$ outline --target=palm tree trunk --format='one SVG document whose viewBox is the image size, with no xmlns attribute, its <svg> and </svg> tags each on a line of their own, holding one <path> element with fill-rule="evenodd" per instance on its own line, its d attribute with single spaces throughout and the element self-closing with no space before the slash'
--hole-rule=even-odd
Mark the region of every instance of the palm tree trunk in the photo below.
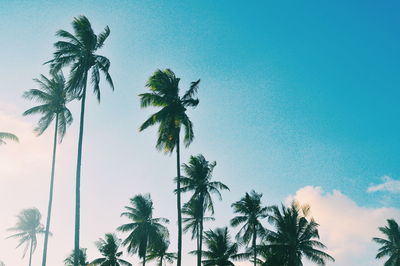
<svg viewBox="0 0 400 266">
<path fill-rule="evenodd" d="M 253 250 L 253 254 L 254 266 L 256 266 L 257 262 L 256 264 L 257 259 L 256 244 L 256 227 L 254 224 L 253 229 L 254 230 L 253 237 L 253 244 L 252 242 Z"/>
<path fill-rule="evenodd" d="M 31 239 L 30 247 L 29 262 L 29 266 L 31 266 L 32 259 L 33 249 L 33 244 Z"/>
<path fill-rule="evenodd" d="M 180 172 L 180 139 L 179 132 L 178 130 L 177 145 L 177 150 L 176 148 L 177 155 L 177 202 L 178 222 L 178 247 L 177 266 L 181 266 L 182 245 L 182 224 L 181 205 L 181 201 L 180 180 L 181 177 Z"/>
<path fill-rule="evenodd" d="M 85 79 L 85 86 L 82 93 L 81 103 L 80 126 L 78 146 L 77 164 L 76 175 L 76 189 L 75 193 L 76 193 L 75 216 L 75 227 L 74 250 L 74 266 L 79 266 L 79 243 L 80 237 L 79 239 L 80 229 L 80 188 L 81 170 L 82 148 L 83 139 L 84 121 L 85 106 L 86 94 L 86 77 Z"/>
<path fill-rule="evenodd" d="M 49 234 L 50 222 L 51 218 L 51 214 L 53 195 L 54 180 L 55 166 L 56 154 L 57 146 L 57 142 L 58 124 L 59 114 L 57 114 L 56 117 L 55 127 L 54 140 L 53 148 L 52 165 L 51 176 L 50 185 L 50 189 L 48 207 L 46 226 L 45 233 L 44 244 L 42 262 L 42 266 L 46 266 L 47 250 Z"/>
<path fill-rule="evenodd" d="M 204 204 L 203 206 L 204 199 L 205 198 L 201 197 L 200 202 L 200 207 L 201 211 L 200 213 L 201 217 L 200 222 L 200 228 L 199 232 L 198 247 L 197 262 L 197 266 L 201 266 L 202 255 L 202 251 L 203 233 L 203 228 L 204 210 L 203 211 Z"/>
</svg>

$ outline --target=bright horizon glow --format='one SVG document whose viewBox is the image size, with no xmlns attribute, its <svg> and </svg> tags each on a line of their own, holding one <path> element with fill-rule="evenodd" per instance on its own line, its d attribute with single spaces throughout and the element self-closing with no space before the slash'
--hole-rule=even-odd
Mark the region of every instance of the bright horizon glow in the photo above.
<svg viewBox="0 0 400 266">
<path fill-rule="evenodd" d="M 3 64 L 0 68 L 0 131 L 16 133 L 21 142 L 0 146 L 0 208 L 2 215 L 0 222 L 0 259 L 8 266 L 26 265 L 27 259 L 21 261 L 22 249 L 15 249 L 16 241 L 5 239 L 10 233 L 5 230 L 15 224 L 15 216 L 22 209 L 35 206 L 42 212 L 44 224 L 47 207 L 53 133 L 51 128 L 40 138 L 32 132 L 38 117 L 22 117 L 21 113 L 34 104 L 21 98 L 23 92 L 36 86 L 32 79 L 49 71 L 42 63 L 51 59 L 56 29 L 70 30 L 73 17 L 83 14 L 89 18 L 96 33 L 108 25 L 112 32 L 101 52 L 111 60 L 111 72 L 115 85 L 115 92 L 102 83 L 102 101 L 99 105 L 89 90 L 84 139 L 82 173 L 81 246 L 88 248 L 89 259 L 94 259 L 98 253 L 93 243 L 124 222 L 119 216 L 131 197 L 139 193 L 151 193 L 156 216 L 170 218 L 171 250 L 176 250 L 176 216 L 173 178 L 175 174 L 175 156 L 166 156 L 154 149 L 156 128 L 139 133 L 138 127 L 152 111 L 139 108 L 138 94 L 145 91 L 145 81 L 158 68 L 171 68 L 181 79 L 181 89 L 185 90 L 191 81 L 201 78 L 198 109 L 188 110 L 195 127 L 195 140 L 189 148 L 182 150 L 182 162 L 187 162 L 189 156 L 201 153 L 210 161 L 218 161 L 213 177 L 228 185 L 232 191 L 222 193 L 223 201 L 216 204 L 216 221 L 206 224 L 206 228 L 225 226 L 233 216 L 230 204 L 252 189 L 264 194 L 263 200 L 266 205 L 279 204 L 293 198 L 311 205 L 312 214 L 321 225 L 321 240 L 336 257 L 336 263 L 328 265 L 346 266 L 361 262 L 365 265 L 384 265 L 373 258 L 378 247 L 369 240 L 379 234 L 377 226 L 384 226 L 387 218 L 395 218 L 400 222 L 400 192 L 392 185 L 400 183 L 400 132 L 398 100 L 400 83 L 399 18 L 400 4 L 393 0 L 380 3 L 370 0 L 294 3 L 275 3 L 271 1 L 238 2 L 192 1 L 158 2 L 119 1 L 112 4 L 106 1 L 73 1 L 53 2 L 42 0 L 33 2 L 2 1 L 0 5 L 1 55 Z M 75 119 L 58 151 L 51 232 L 55 235 L 49 239 L 48 266 L 59 266 L 73 247 L 74 190 L 79 114 L 79 105 L 75 102 L 70 105 Z M 189 235 L 184 235 L 184 266 L 192 266 L 196 258 L 185 254 L 196 246 Z M 40 265 L 43 241 L 40 237 L 32 265 Z M 354 231 L 349 231 L 344 225 L 354 221 Z M 138 259 L 134 256 L 127 259 L 136 264 Z"/>
</svg>

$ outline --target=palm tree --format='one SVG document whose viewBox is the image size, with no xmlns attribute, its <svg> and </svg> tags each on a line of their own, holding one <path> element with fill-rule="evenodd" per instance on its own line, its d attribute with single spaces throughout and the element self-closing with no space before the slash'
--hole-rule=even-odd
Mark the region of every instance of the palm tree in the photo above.
<svg viewBox="0 0 400 266">
<path fill-rule="evenodd" d="M 19 142 L 19 140 L 17 136 L 11 133 L 4 132 L 0 132 L 0 145 L 6 144 L 6 141 L 4 140 L 9 140 L 17 142 Z"/>
<path fill-rule="evenodd" d="M 51 123 L 55 120 L 54 138 L 51 173 L 49 198 L 45 236 L 42 261 L 42 266 L 46 265 L 48 239 L 49 233 L 52 205 L 54 181 L 57 140 L 61 143 L 66 132 L 66 128 L 72 123 L 72 115 L 70 111 L 65 105 L 71 100 L 67 95 L 67 92 L 65 86 L 65 80 L 61 71 L 57 74 L 53 74 L 51 79 L 49 79 L 43 75 L 41 75 L 40 79 L 34 79 L 40 89 L 32 89 L 24 93 L 24 97 L 30 100 L 35 100 L 41 104 L 29 109 L 22 114 L 27 115 L 38 114 L 42 115 L 35 130 L 39 136 L 48 128 Z"/>
<path fill-rule="evenodd" d="M 75 250 L 72 250 L 71 254 L 67 257 L 64 261 L 65 266 L 72 266 L 76 265 L 81 266 L 89 266 L 89 261 L 88 263 L 87 257 L 86 248 L 80 248 L 78 254 L 78 260 L 75 260 Z M 73 263 L 76 261 L 78 263 Z"/>
<path fill-rule="evenodd" d="M 387 238 L 373 238 L 373 241 L 381 245 L 376 256 L 377 259 L 380 259 L 384 257 L 389 257 L 387 261 L 385 262 L 384 266 L 394 266 L 400 264 L 400 230 L 399 226 L 396 221 L 392 219 L 387 220 L 388 225 L 384 227 L 379 227 L 379 231 Z"/>
<path fill-rule="evenodd" d="M 19 238 L 19 243 L 17 246 L 17 248 L 25 244 L 23 255 L 23 259 L 24 258 L 29 247 L 29 266 L 31 266 L 33 252 L 35 251 L 37 244 L 37 234 L 41 234 L 45 232 L 43 226 L 40 222 L 41 218 L 41 214 L 37 208 L 32 208 L 28 209 L 23 209 L 17 216 L 17 221 L 16 226 L 7 230 L 17 232 L 7 238 Z"/>
<path fill-rule="evenodd" d="M 203 220 L 206 209 L 210 210 L 212 215 L 214 212 L 214 208 L 211 194 L 216 194 L 221 201 L 222 197 L 219 190 L 230 189 L 224 184 L 217 181 L 211 181 L 213 169 L 216 165 L 216 161 L 209 163 L 203 155 L 191 156 L 188 164 L 183 164 L 183 169 L 186 176 L 181 176 L 181 185 L 182 183 L 181 192 L 194 192 L 189 201 L 193 203 L 189 205 L 189 211 L 193 212 L 190 214 L 194 214 L 199 217 L 196 222 L 198 222 L 198 230 L 195 226 L 197 233 L 197 265 L 200 266 L 202 256 Z M 192 232 L 192 240 L 194 236 Z"/>
<path fill-rule="evenodd" d="M 158 70 L 150 77 L 146 85 L 152 92 L 140 94 L 141 106 L 143 108 L 150 106 L 161 108 L 161 110 L 149 117 L 141 126 L 139 130 L 141 131 L 155 124 L 159 124 L 158 137 L 156 147 L 158 150 L 162 150 L 166 153 L 172 153 L 176 147 L 177 161 L 177 190 L 177 204 L 178 226 L 178 252 L 177 265 L 181 266 L 182 248 L 182 226 L 181 203 L 181 191 L 180 187 L 181 183 L 180 164 L 180 131 L 182 126 L 186 129 L 183 141 L 187 148 L 194 139 L 193 127 L 192 123 L 186 113 L 187 107 L 196 107 L 200 101 L 195 97 L 200 81 L 192 82 L 190 87 L 181 98 L 179 94 L 179 83 L 180 79 L 176 77 L 172 70 L 168 69 L 163 71 Z"/>
<path fill-rule="evenodd" d="M 335 261 L 332 257 L 319 249 L 327 248 L 319 240 L 318 225 L 313 218 L 308 218 L 310 209 L 309 206 L 300 206 L 294 202 L 288 208 L 282 205 L 281 210 L 276 206 L 271 207 L 272 209 L 272 214 L 268 218 L 270 223 L 276 228 L 276 232 L 270 231 L 266 237 L 267 243 L 270 243 L 266 246 L 271 248 L 272 253 L 284 260 L 284 266 L 302 266 L 302 256 L 319 265 L 326 265 L 326 261 Z"/>
<path fill-rule="evenodd" d="M 132 266 L 132 264 L 120 258 L 123 253 L 122 251 L 118 251 L 120 246 L 121 240 L 117 238 L 115 234 L 107 233 L 109 234 L 106 234 L 104 239 L 99 239 L 95 244 L 99 251 L 104 257 L 100 258 L 98 258 L 92 261 L 91 264 L 95 265 L 106 266 L 118 266 L 123 265 L 128 266 Z"/>
<path fill-rule="evenodd" d="M 122 225 L 116 229 L 123 232 L 129 232 L 128 237 L 121 243 L 125 246 L 127 246 L 127 251 L 133 253 L 138 253 L 139 258 L 143 258 L 143 266 L 145 266 L 147 250 L 152 249 L 155 244 L 159 242 L 161 238 L 168 236 L 168 229 L 162 224 L 170 222 L 164 218 L 153 218 L 153 203 L 149 194 L 145 195 L 137 195 L 130 200 L 131 206 L 125 206 L 126 211 L 120 215 L 128 218 L 133 222 Z"/>
<path fill-rule="evenodd" d="M 87 89 L 88 77 L 90 73 L 90 80 L 92 84 L 94 93 L 100 103 L 100 71 L 104 74 L 107 81 L 113 90 L 114 88 L 113 83 L 109 71 L 110 63 L 109 59 L 101 55 L 96 54 L 97 50 L 103 47 L 105 41 L 108 37 L 110 33 L 110 29 L 106 26 L 103 32 L 98 35 L 95 34 L 88 19 L 83 15 L 73 19 L 72 26 L 74 30 L 74 34 L 64 30 L 57 31 L 56 35 L 64 40 L 54 43 L 56 50 L 53 59 L 47 62 L 51 64 L 52 71 L 56 73 L 63 67 L 70 66 L 70 71 L 69 79 L 67 83 L 67 88 L 68 92 L 81 101 L 81 107 L 78 148 L 76 178 L 76 185 L 75 228 L 74 249 L 77 262 L 79 253 L 80 209 L 80 191 L 81 169 L 82 151 L 86 95 Z"/>
<path fill-rule="evenodd" d="M 254 190 L 249 193 L 246 193 L 245 196 L 238 201 L 232 204 L 233 212 L 240 215 L 235 217 L 231 221 L 231 226 L 236 227 L 243 224 L 243 225 L 236 236 L 236 239 L 244 243 L 248 246 L 252 239 L 252 243 L 251 245 L 253 253 L 253 260 L 254 266 L 256 266 L 257 256 L 257 251 L 256 247 L 257 243 L 257 236 L 265 236 L 266 230 L 261 221 L 268 216 L 269 207 L 262 206 L 261 199 L 263 194 L 259 193 L 256 193 Z"/>
<path fill-rule="evenodd" d="M 4 262 L 0 261 L 0 266 L 5 266 Z"/>
<path fill-rule="evenodd" d="M 227 227 L 223 228 L 218 228 L 214 230 L 209 230 L 204 233 L 205 243 L 207 247 L 207 250 L 203 251 L 204 256 L 206 259 L 202 261 L 204 266 L 232 266 L 235 264 L 230 260 L 235 259 L 238 249 L 238 243 L 232 243 L 230 237 Z"/>
<path fill-rule="evenodd" d="M 159 240 L 150 250 L 149 253 L 146 257 L 146 261 L 151 261 L 156 260 L 157 262 L 157 266 L 165 266 L 167 262 L 169 263 L 173 263 L 177 258 L 177 257 L 176 253 L 170 252 L 168 252 L 169 242 L 165 237 Z"/>
</svg>

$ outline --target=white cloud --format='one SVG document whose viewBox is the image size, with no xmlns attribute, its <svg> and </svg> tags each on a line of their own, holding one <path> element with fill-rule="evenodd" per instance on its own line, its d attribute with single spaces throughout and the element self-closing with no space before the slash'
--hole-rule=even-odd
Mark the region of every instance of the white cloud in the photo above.
<svg viewBox="0 0 400 266">
<path fill-rule="evenodd" d="M 400 193 L 400 180 L 395 180 L 388 176 L 383 176 L 382 179 L 383 183 L 373 186 L 370 187 L 366 190 L 369 192 L 386 191 L 394 193 Z"/>
<path fill-rule="evenodd" d="M 383 265 L 383 262 L 375 260 L 377 246 L 371 241 L 372 237 L 380 235 L 377 228 L 386 224 L 387 219 L 392 218 L 400 220 L 400 210 L 393 208 L 367 208 L 359 206 L 349 197 L 336 190 L 332 192 L 326 192 L 320 187 L 307 186 L 297 191 L 295 195 L 288 198 L 288 200 L 296 200 L 302 204 L 310 204 L 312 215 L 320 225 L 320 232 L 321 240 L 328 248 L 327 252 L 333 256 L 337 261 L 333 264 L 337 266 L 360 265 Z"/>
</svg>

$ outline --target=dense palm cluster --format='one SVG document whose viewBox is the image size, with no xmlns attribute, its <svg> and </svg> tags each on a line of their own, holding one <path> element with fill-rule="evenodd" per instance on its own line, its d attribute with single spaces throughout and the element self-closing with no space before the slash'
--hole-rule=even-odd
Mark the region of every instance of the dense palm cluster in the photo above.
<svg viewBox="0 0 400 266">
<path fill-rule="evenodd" d="M 181 141 L 187 149 L 194 139 L 193 123 L 188 114 L 188 108 L 195 108 L 199 103 L 197 96 L 200 80 L 192 82 L 187 90 L 181 93 L 180 80 L 171 69 L 157 70 L 151 75 L 146 84 L 149 91 L 139 95 L 141 108 L 152 107 L 158 109 L 138 129 L 142 131 L 152 126 L 158 126 L 156 149 L 168 154 L 176 152 L 176 176 L 173 180 L 176 184 L 177 236 L 177 252 L 169 251 L 170 237 L 167 225 L 170 220 L 163 218 L 155 217 L 153 203 L 150 194 L 141 194 L 133 196 L 121 214 L 122 224 L 115 229 L 116 233 L 108 233 L 94 243 L 102 257 L 91 260 L 87 258 L 86 249 L 80 246 L 80 195 L 81 169 L 87 89 L 89 85 L 100 103 L 100 73 L 113 90 L 115 86 L 109 73 L 110 62 L 105 56 L 98 54 L 110 34 L 108 25 L 101 34 L 95 34 L 88 19 L 84 15 L 73 19 L 73 33 L 61 29 L 55 34 L 59 39 L 54 45 L 56 50 L 51 60 L 46 63 L 50 66 L 49 77 L 41 75 L 39 79 L 34 79 L 39 88 L 26 91 L 23 96 L 27 99 L 36 101 L 37 105 L 25 111 L 23 115 L 41 115 L 35 130 L 39 136 L 54 122 L 54 139 L 50 186 L 46 225 L 41 224 L 41 214 L 36 208 L 23 210 L 17 217 L 17 225 L 9 230 L 16 232 L 10 238 L 18 238 L 18 246 L 24 246 L 24 256 L 29 251 L 29 266 L 36 247 L 38 234 L 44 234 L 42 266 L 46 266 L 47 248 L 49 242 L 54 183 L 57 146 L 61 142 L 73 120 L 67 105 L 72 101 L 80 101 L 80 112 L 75 185 L 75 233 L 73 250 L 63 263 L 68 266 L 78 266 L 97 265 L 107 266 L 132 265 L 124 256 L 135 255 L 141 260 L 143 266 L 148 262 L 154 262 L 160 266 L 175 263 L 182 266 L 183 246 L 182 235 L 187 232 L 196 243 L 196 250 L 187 253 L 196 256 L 196 266 L 224 266 L 235 265 L 235 261 L 248 261 L 254 265 L 273 266 L 302 266 L 304 259 L 317 265 L 325 265 L 329 262 L 334 262 L 333 257 L 323 251 L 326 247 L 320 240 L 318 224 L 310 215 L 310 206 L 301 206 L 295 202 L 289 205 L 269 206 L 262 202 L 262 194 L 253 190 L 244 195 L 231 205 L 234 216 L 230 221 L 230 227 L 214 228 L 209 226 L 215 219 L 215 199 L 222 200 L 222 194 L 229 191 L 228 185 L 214 180 L 213 171 L 217 164 L 213 161 L 208 161 L 202 154 L 191 156 L 187 163 L 182 163 L 180 157 Z M 395 220 L 388 220 L 388 226 L 379 228 L 386 238 L 373 238 L 375 242 L 381 245 L 377 258 L 389 257 L 385 265 L 392 266 L 400 264 L 400 230 Z M 0 132 L 0 146 L 7 140 L 19 141 L 17 137 L 10 133 Z M 188 195 L 189 201 L 182 203 L 182 193 Z M 63 74 L 66 68 L 69 72 L 67 80 Z M 232 230 L 238 230 L 234 238 L 230 235 Z"/>
</svg>

